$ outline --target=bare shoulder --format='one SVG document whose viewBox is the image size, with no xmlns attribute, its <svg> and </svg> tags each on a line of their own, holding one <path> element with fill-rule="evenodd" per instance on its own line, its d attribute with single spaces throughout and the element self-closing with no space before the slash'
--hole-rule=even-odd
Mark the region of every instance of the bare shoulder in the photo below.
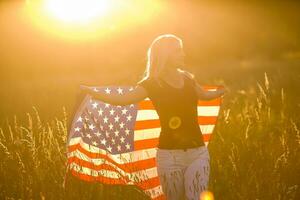
<svg viewBox="0 0 300 200">
<path fill-rule="evenodd" d="M 137 82 L 136 86 L 134 90 L 134 92 L 139 94 L 140 95 L 144 96 L 147 95 L 147 91 L 146 87 L 147 83 L 149 80 L 144 78 L 144 79 L 141 80 Z"/>
</svg>

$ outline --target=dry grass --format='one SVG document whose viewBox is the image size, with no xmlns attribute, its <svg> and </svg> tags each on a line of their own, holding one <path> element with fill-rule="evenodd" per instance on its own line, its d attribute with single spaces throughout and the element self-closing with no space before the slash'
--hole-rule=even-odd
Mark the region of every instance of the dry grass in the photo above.
<svg viewBox="0 0 300 200">
<path fill-rule="evenodd" d="M 299 198 L 300 162 L 300 138 L 299 127 L 300 117 L 293 113 L 293 109 L 289 109 L 289 104 L 286 100 L 284 88 L 272 88 L 272 84 L 265 73 L 265 83 L 258 83 L 254 90 L 233 92 L 227 95 L 221 111 L 221 115 L 212 139 L 208 147 L 211 155 L 211 174 L 209 187 L 217 200 L 287 200 Z M 16 117 L 4 127 L 0 128 L 0 199 L 64 199 L 63 180 L 65 173 L 67 128 L 67 111 L 63 109 L 63 119 L 55 119 L 46 123 L 42 122 L 36 109 L 34 107 L 34 113 L 28 114 L 28 124 L 19 124 Z M 141 192 L 134 187 L 110 187 L 84 183 L 73 180 L 73 187 L 68 190 L 69 198 L 73 195 L 80 199 L 128 199 L 145 199 Z"/>
</svg>

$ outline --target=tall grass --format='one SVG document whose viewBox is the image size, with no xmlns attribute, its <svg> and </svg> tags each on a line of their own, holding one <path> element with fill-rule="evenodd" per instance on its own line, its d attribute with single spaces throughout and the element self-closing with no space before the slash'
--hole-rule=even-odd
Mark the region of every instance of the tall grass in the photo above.
<svg viewBox="0 0 300 200">
<path fill-rule="evenodd" d="M 65 172 L 64 166 L 66 158 L 65 154 L 66 132 L 66 111 L 65 114 L 65 118 L 60 120 L 56 119 L 51 122 L 42 123 L 37 111 L 34 107 L 35 114 L 31 114 L 27 113 L 28 121 L 27 125 L 19 125 L 16 116 L 13 123 L 7 123 L 7 127 L 0 129 L 0 154 L 1 158 L 0 167 L 0 177 L 1 181 L 0 186 L 1 187 L 0 194 L 1 199 L 62 199 L 62 182 Z"/>
<path fill-rule="evenodd" d="M 299 199 L 300 161 L 300 135 L 299 131 L 300 117 L 291 113 L 294 111 L 287 100 L 284 88 L 273 88 L 273 84 L 269 80 L 266 73 L 263 82 L 258 82 L 255 87 L 240 91 L 233 91 L 225 96 L 225 100 L 221 112 L 213 137 L 208 147 L 211 157 L 211 169 L 209 189 L 214 193 L 215 199 L 220 200 L 269 200 L 282 200 Z M 0 199 L 61 199 L 65 198 L 90 199 L 147 199 L 136 187 L 118 187 L 104 186 L 100 184 L 92 184 L 79 181 L 74 177 L 68 181 L 73 184 L 66 192 L 63 188 L 63 181 L 66 169 L 66 147 L 68 112 L 63 108 L 63 117 L 54 119 L 48 122 L 42 122 L 35 107 L 32 114 L 27 113 L 27 124 L 19 124 L 16 116 L 13 121 L 7 122 L 6 126 L 0 128 Z"/>
<path fill-rule="evenodd" d="M 296 199 L 296 191 L 299 196 L 300 166 L 300 138 L 299 127 L 300 117 L 296 118 L 291 118 L 285 96 L 284 88 L 273 88 L 268 79 L 267 74 L 265 74 L 264 83 L 258 83 L 255 92 L 245 91 L 240 91 L 238 96 L 236 93 L 224 107 L 212 140 L 209 146 L 211 157 L 211 170 L 210 189 L 215 192 L 216 199 L 281 199 Z"/>
</svg>

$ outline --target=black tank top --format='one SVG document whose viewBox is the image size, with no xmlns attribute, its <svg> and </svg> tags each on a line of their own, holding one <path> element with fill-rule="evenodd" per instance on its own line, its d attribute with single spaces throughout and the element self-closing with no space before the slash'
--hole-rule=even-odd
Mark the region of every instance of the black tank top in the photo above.
<svg viewBox="0 0 300 200">
<path fill-rule="evenodd" d="M 146 89 L 148 95 L 154 106 L 156 110 L 160 120 L 161 130 L 159 140 L 158 148 L 163 149 L 183 149 L 199 147 L 204 145 L 202 134 L 198 123 L 197 106 L 198 100 L 196 92 L 193 86 L 195 84 L 194 80 L 193 80 L 183 73 L 184 81 L 184 88 L 175 88 L 169 85 L 161 80 L 159 85 L 158 81 L 150 78 L 139 83 L 138 84 Z"/>
</svg>

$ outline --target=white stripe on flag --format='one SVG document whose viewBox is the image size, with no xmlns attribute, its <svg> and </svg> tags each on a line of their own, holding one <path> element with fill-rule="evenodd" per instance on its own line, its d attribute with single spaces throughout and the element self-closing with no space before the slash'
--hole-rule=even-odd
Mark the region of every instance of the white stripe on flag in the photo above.
<svg viewBox="0 0 300 200">
<path fill-rule="evenodd" d="M 84 149 L 89 152 L 93 153 L 97 153 L 101 154 L 106 155 L 110 158 L 116 161 L 119 161 L 119 164 L 125 164 L 123 163 L 133 162 L 146 159 L 153 158 L 157 155 L 156 154 L 157 148 L 153 148 L 141 150 L 138 150 L 131 152 L 126 153 L 118 154 L 113 155 L 106 151 L 97 147 L 92 146 L 86 143 L 79 137 L 75 138 L 72 138 L 69 143 L 71 145 L 78 144 Z"/>
<path fill-rule="evenodd" d="M 154 110 L 138 110 L 137 114 L 136 121 L 146 120 L 159 119 L 159 117 L 156 111 Z"/>
<path fill-rule="evenodd" d="M 150 129 L 136 130 L 134 132 L 134 140 L 136 141 L 143 140 L 147 139 L 158 138 L 160 134 L 161 128 L 154 128 Z"/>
<path fill-rule="evenodd" d="M 215 125 L 199 125 L 201 131 L 203 135 L 206 134 L 212 134 L 213 128 L 214 130 Z"/>
<path fill-rule="evenodd" d="M 219 111 L 220 107 L 218 106 L 198 106 L 197 108 L 198 116 L 218 116 Z"/>
<path fill-rule="evenodd" d="M 220 107 L 218 106 L 197 106 L 197 110 L 198 116 L 218 116 L 219 111 Z M 138 110 L 137 114 L 136 121 L 149 120 L 155 120 L 159 119 L 159 117 L 156 111 L 154 110 Z"/>
</svg>

